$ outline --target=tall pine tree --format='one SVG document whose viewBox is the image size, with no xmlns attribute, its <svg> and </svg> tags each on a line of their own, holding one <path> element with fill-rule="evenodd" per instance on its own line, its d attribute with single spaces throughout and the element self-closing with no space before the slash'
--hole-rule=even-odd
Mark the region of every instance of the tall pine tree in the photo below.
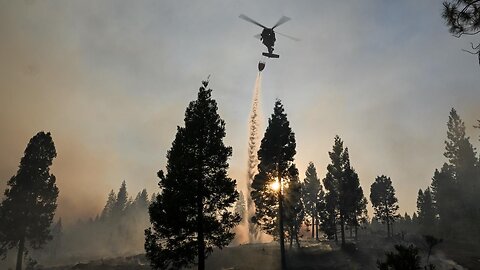
<svg viewBox="0 0 480 270">
<path fill-rule="evenodd" d="M 427 233 L 431 234 L 435 227 L 436 223 L 436 213 L 432 199 L 430 188 L 424 190 L 426 191 L 419 190 L 417 198 L 417 204 L 418 222 L 420 226 L 420 230 L 423 234 Z"/>
<path fill-rule="evenodd" d="M 359 178 L 353 167 L 351 166 L 348 149 L 347 147 L 344 152 L 344 175 L 340 189 L 340 196 L 339 200 L 340 204 L 340 213 L 344 215 L 344 219 L 346 223 L 351 227 L 349 228 L 355 227 L 355 237 L 357 237 L 358 229 L 361 223 L 365 223 L 367 216 L 367 208 L 366 210 L 367 201 L 364 195 L 363 190 L 360 184 Z M 342 237 L 342 243 L 344 243 L 344 237 Z"/>
<path fill-rule="evenodd" d="M 59 193 L 56 183 L 56 179 L 54 175 L 50 173 L 50 167 L 54 158 L 56 157 L 56 150 L 52 139 L 50 133 L 40 132 L 30 139 L 20 163 L 18 171 L 7 183 L 8 186 L 4 193 L 5 197 L 0 206 L 0 252 L 3 248 L 4 253 L 8 249 L 17 247 L 17 262 L 16 269 L 21 270 L 22 266 L 23 256 L 27 249 L 27 244 L 34 249 L 42 248 L 52 237 L 50 231 L 52 222 L 57 205 L 56 201 Z"/>
<path fill-rule="evenodd" d="M 376 177 L 374 184 L 373 182 L 370 189 L 370 199 L 375 212 L 375 217 L 380 220 L 387 225 L 387 237 L 393 236 L 393 231 L 392 233 L 391 227 L 393 223 L 398 216 L 397 212 L 398 208 L 398 200 L 395 195 L 395 191 L 392 185 L 392 182 L 390 178 L 384 175 Z"/>
<path fill-rule="evenodd" d="M 186 110 L 184 127 L 178 127 L 176 137 L 167 155 L 168 162 L 166 176 L 162 171 L 158 171 L 160 192 L 149 207 L 150 219 L 152 226 L 145 231 L 146 239 L 145 243 L 146 255 L 154 269 L 178 268 L 191 266 L 197 258 L 198 269 L 205 270 L 205 259 L 212 251 L 214 247 L 221 248 L 229 244 L 234 237 L 233 228 L 240 222 L 240 216 L 233 213 L 231 209 L 239 196 L 236 190 L 236 181 L 227 176 L 228 159 L 232 154 L 232 148 L 224 145 L 223 140 L 225 136 L 225 123 L 217 113 L 217 102 L 211 98 L 211 89 L 206 89 L 209 81 L 203 81 L 198 93 L 198 99 L 191 102 Z"/>
<path fill-rule="evenodd" d="M 436 170 L 432 179 L 432 200 L 437 210 L 439 221 L 439 230 L 443 238 L 456 238 L 461 237 L 465 240 L 475 239 L 480 241 L 480 212 L 478 208 L 477 198 L 480 191 L 480 174 L 479 161 L 475 149 L 470 142 L 465 131 L 465 124 L 457 113 L 452 107 L 447 124 L 447 139 L 445 142 L 445 151 L 444 156 L 449 160 L 443 166 L 440 171 Z"/>
<path fill-rule="evenodd" d="M 337 230 L 337 226 L 340 222 L 338 219 L 339 213 L 340 185 L 344 176 L 344 151 L 343 142 L 337 134 L 334 139 L 334 144 L 332 150 L 329 154 L 331 162 L 327 167 L 327 173 L 323 181 L 326 192 L 325 197 L 326 211 L 322 219 L 323 229 L 329 239 L 334 238 L 338 242 Z"/>
<path fill-rule="evenodd" d="M 334 236 L 337 241 L 337 226 L 340 226 L 341 240 L 343 248 L 346 242 L 345 237 L 345 226 L 348 225 L 358 227 L 360 216 L 365 215 L 366 207 L 366 201 L 363 195 L 363 191 L 360 185 L 358 175 L 351 165 L 348 149 L 343 147 L 343 142 L 337 134 L 334 139 L 333 149 L 329 154 L 332 163 L 327 166 L 327 173 L 324 181 L 324 185 L 327 192 L 325 197 L 326 211 L 323 222 L 326 234 L 331 238 Z"/>
<path fill-rule="evenodd" d="M 258 174 L 253 178 L 251 195 L 256 207 L 256 211 L 252 220 L 258 224 L 262 230 L 271 235 L 279 238 L 281 251 L 281 261 L 282 269 L 285 269 L 284 232 L 284 227 L 288 224 L 283 224 L 286 212 L 289 211 L 289 218 L 293 217 L 301 208 L 292 209 L 298 205 L 294 202 L 299 198 L 290 192 L 297 192 L 298 171 L 294 163 L 294 156 L 296 153 L 296 143 L 294 134 L 291 129 L 281 101 L 277 100 L 274 107 L 274 111 L 270 119 L 258 153 L 259 164 L 258 167 Z M 285 204 L 284 197 L 289 199 L 291 203 Z M 291 208 L 283 210 L 284 205 Z M 276 188 L 271 187 L 276 183 Z"/>
<path fill-rule="evenodd" d="M 323 198 L 323 190 L 314 165 L 313 162 L 310 162 L 305 173 L 305 178 L 303 184 L 303 200 L 305 209 L 305 213 L 311 217 L 311 237 L 314 238 L 315 236 L 315 227 L 318 230 L 319 219 L 320 213 L 318 211 Z M 318 237 L 318 232 L 316 234 Z"/>
</svg>

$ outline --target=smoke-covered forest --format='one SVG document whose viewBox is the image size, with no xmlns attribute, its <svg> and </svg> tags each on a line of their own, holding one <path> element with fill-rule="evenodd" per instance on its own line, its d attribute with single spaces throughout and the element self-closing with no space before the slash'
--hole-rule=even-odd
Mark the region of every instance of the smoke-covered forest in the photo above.
<svg viewBox="0 0 480 270">
<path fill-rule="evenodd" d="M 239 18 L 264 29 L 259 38 L 267 50 L 258 64 L 253 91 L 245 95 L 248 102 L 225 98 L 233 93 L 224 84 L 228 77 L 208 76 L 197 85 L 188 85 L 189 97 L 177 93 L 182 101 L 160 103 L 168 109 L 155 124 L 162 127 L 155 135 L 161 143 L 151 145 L 132 128 L 152 124 L 134 116 L 130 126 L 122 126 L 119 138 L 98 135 L 103 130 L 123 125 L 108 123 L 105 111 L 88 119 L 99 122 L 88 142 L 99 140 L 122 149 L 124 155 L 108 153 L 99 143 L 94 146 L 100 155 L 86 155 L 94 164 L 110 164 L 111 171 L 132 172 L 139 177 L 103 178 L 109 166 L 92 166 L 90 162 L 64 162 L 62 155 L 86 151 L 86 144 L 77 149 L 72 142 L 77 136 L 65 137 L 61 127 L 67 126 L 87 139 L 87 131 L 67 120 L 71 115 L 56 114 L 62 124 L 51 128 L 48 124 L 28 134 L 29 140 L 23 141 L 22 137 L 0 137 L 9 159 L 0 156 L 0 174 L 4 191 L 0 198 L 0 269 L 60 270 L 67 269 L 336 269 L 425 270 L 480 269 L 480 154 L 476 148 L 480 141 L 480 112 L 461 102 L 445 102 L 437 113 L 429 107 L 437 96 L 429 95 L 426 103 L 420 92 L 409 98 L 412 107 L 419 106 L 422 113 L 402 111 L 396 119 L 408 118 L 408 125 L 403 122 L 384 125 L 377 121 L 386 112 L 369 110 L 361 118 L 370 119 L 368 125 L 352 125 L 356 107 L 370 106 L 373 99 L 381 99 L 380 94 L 370 98 L 370 103 L 356 104 L 360 99 L 342 97 L 343 93 L 314 105 L 336 104 L 316 122 L 304 115 L 316 113 L 316 108 L 310 108 L 299 118 L 296 113 L 307 101 L 298 96 L 300 108 L 292 97 L 278 92 L 275 98 L 263 92 L 282 87 L 283 79 L 267 72 L 280 72 L 281 61 L 289 52 L 282 51 L 282 58 L 274 52 L 275 34 L 300 42 L 297 38 L 276 32 L 276 28 L 291 20 L 283 15 L 271 29 L 243 14 Z M 480 35 L 480 1 L 435 1 L 436 18 L 445 25 L 442 34 L 468 39 L 471 49 L 463 49 L 464 57 L 479 56 L 479 43 L 469 42 Z M 478 90 L 469 98 L 479 103 L 477 62 L 465 71 L 476 74 L 469 83 L 460 83 L 450 67 L 448 75 L 436 69 L 428 71 L 436 77 L 449 77 L 448 85 L 462 92 L 462 88 Z M 121 107 L 120 120 L 148 108 L 142 104 L 132 111 L 129 105 L 139 94 L 154 100 L 152 93 L 136 92 Z M 142 182 L 142 174 L 151 147 L 164 158 L 164 162 L 154 161 L 154 169 L 148 167 L 149 182 Z M 24 120 L 8 120 L 39 128 L 33 112 Z M 100 194 L 101 202 L 85 197 L 75 204 L 70 198 L 91 194 Z M 298 95 L 313 82 L 296 82 L 293 92 Z M 230 108 L 248 106 L 249 115 L 238 116 L 239 112 Z M 12 153 L 10 145 L 22 144 L 23 152 Z M 364 136 L 363 129 L 375 127 L 375 136 Z M 400 162 L 392 162 L 391 152 L 401 152 Z M 247 136 L 237 130 L 235 123 L 240 121 Z M 393 144 L 384 144 L 383 137 L 389 137 Z M 427 115 L 427 121 L 418 120 L 421 113 Z M 88 105 L 94 107 L 97 99 L 91 98 Z M 32 6 L 43 4 L 34 1 L 24 4 Z M 105 72 L 100 81 L 111 79 Z M 112 94 L 113 104 L 121 99 Z M 130 61 L 143 53 L 136 51 Z M 163 92 L 166 99 L 174 92 Z M 334 119 L 330 127 L 325 119 Z M 413 175 L 427 175 L 425 180 Z M 149 31 L 148 22 L 142 33 Z M 408 172 L 412 167 L 421 171 Z M 13 11 L 17 9 L 1 2 Z M 315 134 L 313 140 L 305 134 Z M 73 163 L 82 169 L 74 170 Z"/>
</svg>

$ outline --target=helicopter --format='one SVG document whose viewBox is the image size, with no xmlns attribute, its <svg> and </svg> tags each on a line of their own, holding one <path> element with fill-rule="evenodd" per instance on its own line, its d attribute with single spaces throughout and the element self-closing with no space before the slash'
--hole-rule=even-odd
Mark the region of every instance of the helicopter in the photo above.
<svg viewBox="0 0 480 270">
<path fill-rule="evenodd" d="M 273 27 L 269 28 L 252 19 L 245 15 L 242 14 L 238 17 L 263 28 L 262 33 L 255 36 L 256 38 L 260 38 L 261 42 L 267 47 L 268 53 L 264 52 L 261 54 L 269 58 L 279 58 L 279 55 L 273 53 L 274 49 L 274 46 L 276 39 L 275 35 L 276 33 L 296 41 L 299 41 L 299 39 L 280 33 L 275 31 L 275 28 L 286 22 L 290 20 L 290 17 L 282 16 L 279 20 Z"/>
</svg>

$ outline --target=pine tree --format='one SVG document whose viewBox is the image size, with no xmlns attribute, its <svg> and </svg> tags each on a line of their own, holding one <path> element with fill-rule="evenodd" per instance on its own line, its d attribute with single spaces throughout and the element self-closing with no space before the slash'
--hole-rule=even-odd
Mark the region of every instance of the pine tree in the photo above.
<svg viewBox="0 0 480 270">
<path fill-rule="evenodd" d="M 145 230 L 145 243 L 146 255 L 154 269 L 179 268 L 191 266 L 197 257 L 198 269 L 205 270 L 205 259 L 212 251 L 214 247 L 223 248 L 234 238 L 233 228 L 240 222 L 240 216 L 231 212 L 231 208 L 239 196 L 236 190 L 236 181 L 227 176 L 228 159 L 232 154 L 232 148 L 224 146 L 223 139 L 225 135 L 225 123 L 217 113 L 217 102 L 211 98 L 211 89 L 206 89 L 209 81 L 204 81 L 199 90 L 197 100 L 191 102 L 186 110 L 185 117 L 185 127 L 177 127 L 177 134 L 167 155 L 167 169 L 166 176 L 162 171 L 158 171 L 160 192 L 150 206 L 149 211 L 152 227 Z"/>
<path fill-rule="evenodd" d="M 117 199 L 116 195 L 113 190 L 111 190 L 108 196 L 107 201 L 103 209 L 101 214 L 100 219 L 104 221 L 111 217 Z"/>
<path fill-rule="evenodd" d="M 456 111 L 452 107 L 447 124 L 447 139 L 445 142 L 445 151 L 444 156 L 448 159 L 448 163 L 444 164 L 440 171 L 436 170 L 432 179 L 432 200 L 438 213 L 439 223 L 439 229 L 443 237 L 449 238 L 462 236 L 466 239 L 476 239 L 480 241 L 480 225 L 478 221 L 480 218 L 480 213 L 478 210 L 477 198 L 480 191 L 480 171 L 479 162 L 475 149 L 470 142 L 465 131 L 465 125 Z"/>
<path fill-rule="evenodd" d="M 373 182 L 370 189 L 370 199 L 375 212 L 375 217 L 380 220 L 387 225 L 387 237 L 393 236 L 393 232 L 391 232 L 391 226 L 392 224 L 398 216 L 396 212 L 399 208 L 397 203 L 398 201 L 395 195 L 395 191 L 392 185 L 391 179 L 384 175 L 376 177 L 374 184 Z"/>
<path fill-rule="evenodd" d="M 344 174 L 344 151 L 343 142 L 337 134 L 334 139 L 334 143 L 332 152 L 328 152 L 332 163 L 327 166 L 327 174 L 323 181 L 326 192 L 325 198 L 326 206 L 326 212 L 321 223 L 324 223 L 323 229 L 329 238 L 334 238 L 338 242 L 337 231 L 337 225 L 341 223 L 339 219 L 339 215 L 340 185 L 343 180 Z"/>
<path fill-rule="evenodd" d="M 285 194 L 284 197 L 285 201 L 284 205 L 285 213 L 285 223 L 287 228 L 286 231 L 289 237 L 290 241 L 290 248 L 292 247 L 292 243 L 295 241 L 298 248 L 300 247 L 298 236 L 300 231 L 301 225 L 303 222 L 305 214 L 304 209 L 302 198 L 302 185 L 298 177 L 298 170 L 290 173 L 290 175 L 295 175 L 295 177 L 290 178 L 288 185 L 284 190 Z"/>
<path fill-rule="evenodd" d="M 432 199 L 430 188 L 426 188 L 424 192 L 420 189 L 418 193 L 417 202 L 417 206 L 418 220 L 422 233 L 427 233 L 427 232 L 431 233 L 436 224 L 436 214 Z"/>
<path fill-rule="evenodd" d="M 137 194 L 134 201 L 133 202 L 134 207 L 137 209 L 143 210 L 144 209 L 148 209 L 149 203 L 148 194 L 146 189 L 143 189 L 142 191 Z"/>
<path fill-rule="evenodd" d="M 50 173 L 50 167 L 54 158 L 56 157 L 56 150 L 52 139 L 50 133 L 40 132 L 31 138 L 26 148 L 17 173 L 7 183 L 8 187 L 5 191 L 3 200 L 0 206 L 0 251 L 17 247 L 17 262 L 16 269 L 21 270 L 22 266 L 23 256 L 27 249 L 27 243 L 32 249 L 37 249 L 43 247 L 52 238 L 50 230 L 55 211 L 57 206 L 56 201 L 59 193 L 56 183 L 56 179 L 54 175 Z"/>
<path fill-rule="evenodd" d="M 445 151 L 444 156 L 448 159 L 450 166 L 456 168 L 460 167 L 461 160 L 460 153 L 460 146 L 462 141 L 469 140 L 466 136 L 465 127 L 464 123 L 459 116 L 454 108 L 452 108 L 449 117 L 447 124 L 447 139 L 445 142 Z"/>
<path fill-rule="evenodd" d="M 358 175 L 355 171 L 350 162 L 349 153 L 348 148 L 345 148 L 343 155 L 343 161 L 344 165 L 343 172 L 343 176 L 340 183 L 339 196 L 339 206 L 341 218 L 343 226 L 347 223 L 351 227 L 355 227 L 355 235 L 357 235 L 358 227 L 362 221 L 364 221 L 367 214 L 366 209 L 367 201 L 363 194 L 363 190 L 360 184 Z M 342 244 L 345 245 L 345 236 L 344 228 L 342 228 Z"/>
<path fill-rule="evenodd" d="M 263 231 L 275 237 L 279 237 L 281 253 L 281 261 L 282 269 L 285 269 L 284 232 L 284 219 L 286 211 L 283 210 L 284 206 L 284 196 L 287 198 L 291 189 L 286 188 L 292 182 L 292 189 L 294 185 L 292 181 L 298 179 L 298 171 L 293 162 L 296 151 L 296 145 L 294 133 L 292 131 L 281 101 L 277 100 L 274 107 L 274 112 L 268 122 L 268 126 L 262 140 L 258 155 L 259 162 L 258 169 L 258 174 L 253 178 L 251 195 L 256 207 L 256 211 L 252 221 L 257 223 Z M 272 188 L 274 184 L 276 184 L 276 188 Z M 293 208 L 288 211 L 295 211 Z M 289 204 L 290 207 L 295 204 Z"/>
<path fill-rule="evenodd" d="M 120 218 L 123 214 L 129 204 L 129 199 L 125 181 L 123 181 L 116 196 L 116 200 L 114 206 L 113 204 L 112 215 L 116 218 Z"/>
<path fill-rule="evenodd" d="M 345 225 L 354 226 L 356 230 L 360 223 L 359 221 L 362 216 L 366 215 L 366 200 L 364 200 L 363 191 L 360 185 L 358 175 L 351 165 L 348 148 L 343 148 L 343 142 L 337 134 L 334 139 L 334 145 L 331 153 L 329 152 L 331 163 L 327 167 L 327 174 L 324 180 L 324 185 L 327 192 L 326 197 L 327 211 L 324 222 L 327 235 L 333 233 L 336 241 L 338 240 L 336 227 L 340 226 L 342 248 L 345 246 Z"/>
<path fill-rule="evenodd" d="M 446 23 L 449 28 L 449 30 L 455 37 L 459 38 L 464 35 L 477 35 L 480 31 L 480 1 L 472 0 L 449 0 L 443 2 L 443 11 L 442 16 Z M 480 44 L 475 45 L 471 42 L 471 50 L 463 50 L 471 54 L 477 55 L 480 63 Z"/>
<path fill-rule="evenodd" d="M 319 214 L 318 210 L 321 198 L 319 197 L 323 194 L 320 193 L 323 192 L 321 185 L 320 180 L 317 175 L 316 169 L 313 163 L 314 162 L 310 162 L 305 173 L 305 178 L 303 184 L 303 200 L 305 209 L 305 213 L 311 217 L 311 227 L 312 225 L 311 237 L 314 238 L 315 236 L 315 229 L 318 224 L 319 220 Z"/>
</svg>

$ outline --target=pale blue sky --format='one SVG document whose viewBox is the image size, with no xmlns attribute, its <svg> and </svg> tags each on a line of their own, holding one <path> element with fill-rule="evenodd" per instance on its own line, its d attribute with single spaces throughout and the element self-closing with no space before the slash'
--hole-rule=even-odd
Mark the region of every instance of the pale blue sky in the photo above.
<svg viewBox="0 0 480 270">
<path fill-rule="evenodd" d="M 415 211 L 417 190 L 427 186 L 435 168 L 441 167 L 448 112 L 454 106 L 466 122 L 469 134 L 477 146 L 478 134 L 471 127 L 480 116 L 480 69 L 476 58 L 460 51 L 469 46 L 468 40 L 452 38 L 441 18 L 441 1 L 373 1 L 245 1 L 223 0 L 188 1 L 0 1 L 0 119 L 2 126 L 0 137 L 0 171 L 1 187 L 15 171 L 28 139 L 41 129 L 51 131 L 57 147 L 58 156 L 53 169 L 60 187 L 59 215 L 73 221 L 77 215 L 92 215 L 100 210 L 110 189 L 117 189 L 124 178 L 132 195 L 144 187 L 156 192 L 156 172 L 163 167 L 178 124 L 182 125 L 185 107 L 195 98 L 201 80 L 211 74 L 211 88 L 227 127 L 226 143 L 234 148 L 230 173 L 244 190 L 246 166 L 247 124 L 257 64 L 264 47 L 252 37 L 262 29 L 237 18 L 242 12 L 266 25 L 273 25 L 283 14 L 293 19 L 277 30 L 301 38 L 301 43 L 277 36 L 276 51 L 281 55 L 280 59 L 268 61 L 263 73 L 262 106 L 266 117 L 271 114 L 275 98 L 282 98 L 297 139 L 297 163 L 302 177 L 309 161 L 314 161 L 320 176 L 324 176 L 334 135 L 339 134 L 350 149 L 352 163 L 358 172 L 367 197 L 375 175 L 385 174 L 391 177 L 397 191 L 402 213 Z"/>
</svg>

